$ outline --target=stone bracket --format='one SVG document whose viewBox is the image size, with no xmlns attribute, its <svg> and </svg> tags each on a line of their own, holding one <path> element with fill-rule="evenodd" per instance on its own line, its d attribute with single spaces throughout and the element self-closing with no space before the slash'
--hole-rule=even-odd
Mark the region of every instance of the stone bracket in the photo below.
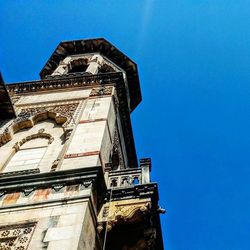
<svg viewBox="0 0 250 250">
<path fill-rule="evenodd" d="M 97 229 L 99 233 L 101 232 L 105 223 L 107 226 L 107 230 L 109 231 L 117 224 L 123 224 L 129 222 L 129 223 L 143 220 L 143 218 L 144 214 L 145 214 L 151 210 L 151 200 L 152 199 L 149 198 L 145 199 L 132 199 L 128 200 L 112 201 L 108 203 L 104 204 L 98 216 L 98 225 Z"/>
</svg>

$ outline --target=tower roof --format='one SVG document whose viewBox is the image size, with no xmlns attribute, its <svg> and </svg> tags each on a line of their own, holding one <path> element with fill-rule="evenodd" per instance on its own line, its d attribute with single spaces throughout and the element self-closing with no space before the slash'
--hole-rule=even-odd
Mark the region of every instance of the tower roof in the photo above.
<svg viewBox="0 0 250 250">
<path fill-rule="evenodd" d="M 141 99 L 141 93 L 137 68 L 136 64 L 113 45 L 103 38 L 98 38 L 94 39 L 80 40 L 67 41 L 63 41 L 59 43 L 59 44 L 48 60 L 43 68 L 40 73 L 41 80 L 52 74 L 54 70 L 58 67 L 60 61 L 64 60 L 67 56 L 72 55 L 90 53 L 99 53 L 107 58 L 117 65 L 126 72 L 128 84 L 130 99 L 130 105 L 131 111 L 140 103 Z"/>
</svg>

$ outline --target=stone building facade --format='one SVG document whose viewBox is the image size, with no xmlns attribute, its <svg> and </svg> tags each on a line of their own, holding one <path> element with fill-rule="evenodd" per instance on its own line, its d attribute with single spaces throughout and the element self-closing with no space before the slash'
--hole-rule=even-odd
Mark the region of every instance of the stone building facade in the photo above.
<svg viewBox="0 0 250 250">
<path fill-rule="evenodd" d="M 71 250 L 113 249 L 118 250 L 154 249 L 159 250 L 163 248 L 159 214 L 164 211 L 158 207 L 158 184 L 150 181 L 151 162 L 149 158 L 140 160 L 138 164 L 131 125 L 130 114 L 142 100 L 136 64 L 106 40 L 101 38 L 95 39 L 61 42 L 53 53 L 40 73 L 41 80 L 16 83 L 5 85 L 0 78 L 0 250 L 24 250 L 28 249 Z"/>
</svg>

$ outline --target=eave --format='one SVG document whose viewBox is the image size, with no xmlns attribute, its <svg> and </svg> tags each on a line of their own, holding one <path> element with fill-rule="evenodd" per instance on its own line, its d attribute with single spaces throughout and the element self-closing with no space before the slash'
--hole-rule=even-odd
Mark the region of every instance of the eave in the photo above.
<svg viewBox="0 0 250 250">
<path fill-rule="evenodd" d="M 130 99 L 130 108 L 132 112 L 140 102 L 142 98 L 141 93 L 138 74 L 137 65 L 129 58 L 125 55 L 113 45 L 103 38 L 98 38 L 96 39 L 78 40 L 68 41 L 64 41 L 60 43 L 50 57 L 41 71 L 40 74 L 41 79 L 45 79 L 47 76 L 51 75 L 58 66 L 60 62 L 70 55 L 92 53 L 99 53 L 106 57 L 125 71 L 126 73 L 128 84 Z"/>
</svg>

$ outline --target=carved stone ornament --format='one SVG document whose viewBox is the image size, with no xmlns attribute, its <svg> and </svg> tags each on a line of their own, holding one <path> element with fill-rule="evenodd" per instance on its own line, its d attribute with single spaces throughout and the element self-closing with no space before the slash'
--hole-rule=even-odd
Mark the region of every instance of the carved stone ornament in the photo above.
<svg viewBox="0 0 250 250">
<path fill-rule="evenodd" d="M 56 159 L 52 164 L 50 172 L 51 171 L 55 171 L 56 170 L 58 165 L 60 161 L 60 159 Z"/>
<path fill-rule="evenodd" d="M 85 187 L 83 188 L 87 188 L 91 187 L 92 183 L 92 180 L 84 180 L 82 183 L 82 185 Z"/>
<path fill-rule="evenodd" d="M 102 86 L 104 87 L 93 88 L 90 94 L 90 98 L 91 97 L 106 95 L 111 95 L 113 90 L 113 87 L 111 86 Z"/>
<path fill-rule="evenodd" d="M 73 116 L 78 106 L 78 103 L 71 103 L 69 104 L 53 106 L 47 106 L 37 107 L 22 109 L 15 120 L 1 133 L 0 134 L 0 147 L 12 139 L 13 134 L 17 132 L 22 129 L 27 128 L 33 127 L 37 122 L 50 118 L 54 119 L 55 120 L 57 124 L 64 124 L 61 126 L 66 127 L 72 119 Z"/>
<path fill-rule="evenodd" d="M 28 246 L 33 234 L 36 223 L 32 222 L 33 223 L 28 223 L 16 225 L 0 226 L 0 250 L 24 250 L 28 249 Z"/>
<path fill-rule="evenodd" d="M 113 155 L 116 151 L 117 152 L 119 159 L 119 165 L 120 169 L 125 169 L 125 166 L 123 158 L 122 151 L 120 144 L 120 140 L 119 137 L 118 132 L 119 131 L 115 130 L 113 142 Z"/>
<path fill-rule="evenodd" d="M 23 192 L 25 196 L 29 196 L 35 189 L 34 187 L 27 187 L 23 189 Z"/>
<path fill-rule="evenodd" d="M 40 138 L 44 138 L 48 140 L 48 144 L 51 144 L 54 140 L 54 139 L 51 134 L 45 133 L 44 134 L 44 129 L 40 129 L 38 132 L 38 133 L 30 135 L 24 138 L 20 141 L 15 143 L 13 147 L 17 152 L 23 144 L 33 139 Z"/>
<path fill-rule="evenodd" d="M 129 223 L 142 220 L 144 214 L 148 212 L 150 212 L 149 211 L 151 207 L 151 200 L 149 199 L 132 199 L 128 200 L 112 201 L 109 203 L 104 204 L 98 216 L 98 224 L 97 228 L 98 232 L 102 232 L 103 226 L 105 223 L 108 231 L 110 231 L 114 225 L 119 224 L 125 223 Z"/>
<path fill-rule="evenodd" d="M 46 114 L 47 117 L 54 118 L 57 123 L 62 124 L 71 119 L 78 105 L 78 103 L 73 103 L 69 104 L 53 106 L 46 106 L 30 108 L 22 109 L 18 116 L 15 120 L 14 123 L 18 123 L 25 120 L 32 118 L 33 118 L 34 121 L 38 121 L 43 120 L 43 116 L 42 118 L 41 114 Z"/>
<path fill-rule="evenodd" d="M 59 192 L 63 187 L 64 189 L 64 185 L 62 184 L 55 184 L 53 185 L 52 186 L 53 190 L 57 192 Z"/>
</svg>

